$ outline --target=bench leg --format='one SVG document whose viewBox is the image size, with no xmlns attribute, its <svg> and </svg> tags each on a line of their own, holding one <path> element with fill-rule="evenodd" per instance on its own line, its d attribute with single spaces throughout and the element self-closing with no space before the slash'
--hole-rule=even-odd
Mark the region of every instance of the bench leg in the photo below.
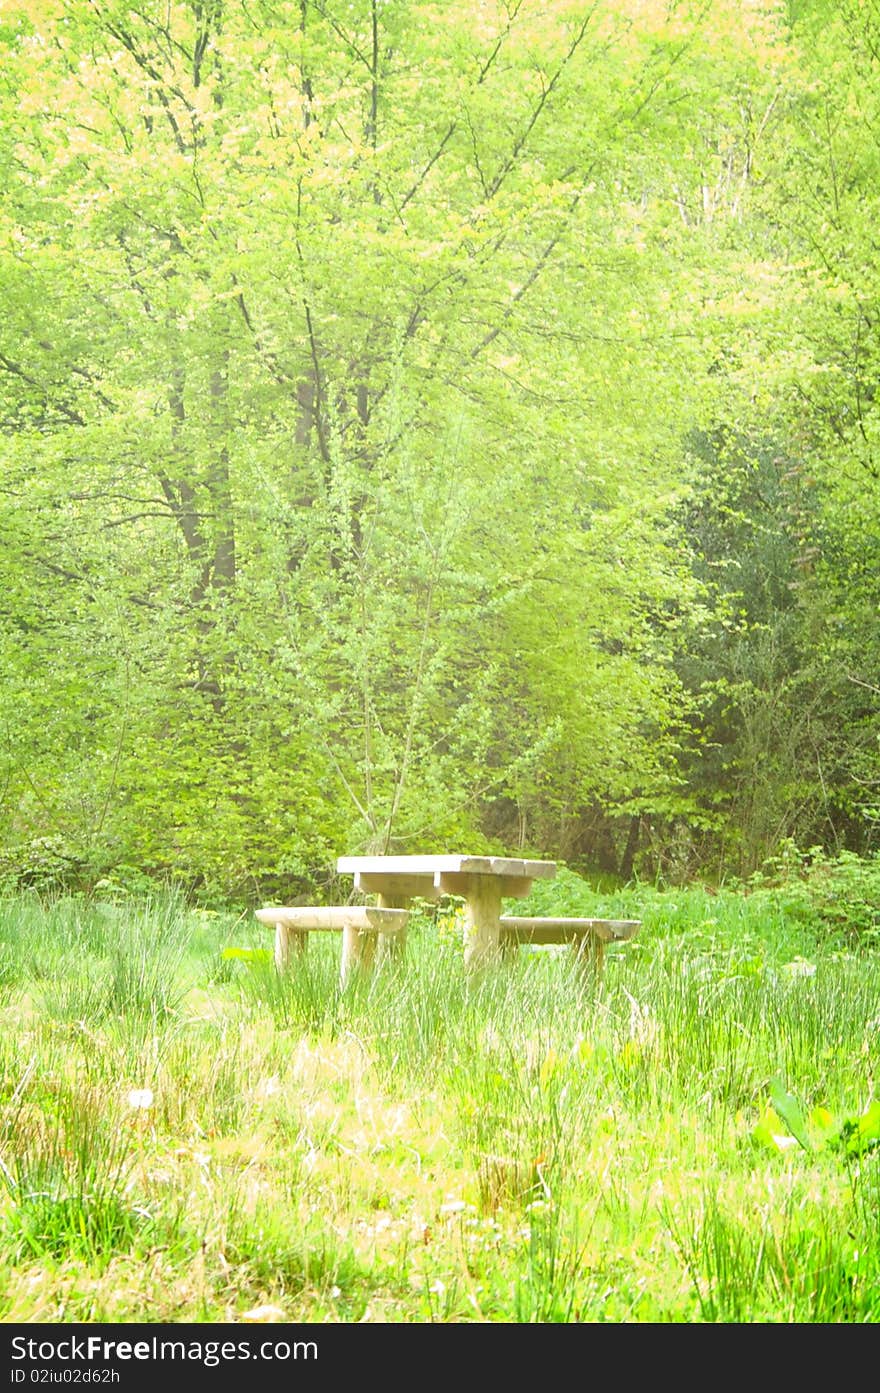
<svg viewBox="0 0 880 1393">
<path fill-rule="evenodd" d="M 379 934 L 379 955 L 380 961 L 387 961 L 398 960 L 405 954 L 406 940 L 406 928 L 392 934 Z M 377 897 L 377 908 L 403 909 L 407 908 L 407 900 L 403 897 L 380 893 Z"/>
<path fill-rule="evenodd" d="M 374 932 L 365 932 L 351 926 L 346 926 L 343 931 L 340 976 L 341 987 L 345 986 L 354 971 L 366 974 L 372 969 L 375 958 L 378 934 Z"/>
<path fill-rule="evenodd" d="M 292 930 L 282 923 L 276 923 L 275 932 L 274 958 L 276 969 L 282 973 L 289 967 L 291 954 L 301 957 L 306 951 L 308 943 L 308 936 L 307 932 Z"/>
</svg>

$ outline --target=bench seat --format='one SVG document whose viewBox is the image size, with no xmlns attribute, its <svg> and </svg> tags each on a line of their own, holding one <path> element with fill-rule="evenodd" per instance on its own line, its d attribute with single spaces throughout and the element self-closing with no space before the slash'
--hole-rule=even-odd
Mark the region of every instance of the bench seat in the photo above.
<svg viewBox="0 0 880 1393">
<path fill-rule="evenodd" d="M 342 932 L 341 983 L 345 984 L 354 968 L 368 969 L 372 966 L 379 935 L 384 939 L 403 934 L 409 919 L 409 912 L 405 910 L 354 905 L 350 906 L 268 906 L 256 911 L 256 919 L 275 930 L 275 965 L 281 971 L 288 969 L 292 950 L 301 955 L 306 951 L 309 932 Z"/>
<path fill-rule="evenodd" d="M 380 938 L 387 945 L 402 942 L 410 915 L 409 911 L 398 908 L 351 905 L 347 906 L 268 906 L 256 911 L 256 919 L 275 930 L 274 960 L 280 973 L 289 967 L 292 954 L 302 955 L 306 951 L 309 932 L 342 932 L 341 983 L 345 984 L 354 969 L 368 970 L 372 967 Z M 586 918 L 526 917 L 502 915 L 500 919 L 500 945 L 503 953 L 509 954 L 521 944 L 542 945 L 570 943 L 578 963 L 602 971 L 605 944 L 629 940 L 637 934 L 642 921 Z"/>
<path fill-rule="evenodd" d="M 616 920 L 587 918 L 521 917 L 501 915 L 501 948 L 509 952 L 523 943 L 541 945 L 568 943 L 572 945 L 579 960 L 601 972 L 605 944 L 629 940 L 635 936 L 641 926 L 641 920 Z"/>
</svg>

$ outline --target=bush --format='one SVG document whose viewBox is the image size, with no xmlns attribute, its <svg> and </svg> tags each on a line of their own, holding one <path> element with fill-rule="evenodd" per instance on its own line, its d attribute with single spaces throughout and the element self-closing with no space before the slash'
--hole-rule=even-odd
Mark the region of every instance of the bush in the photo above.
<svg viewBox="0 0 880 1393">
<path fill-rule="evenodd" d="M 848 941 L 866 945 L 880 945 L 880 853 L 865 858 L 846 851 L 830 858 L 822 848 L 815 847 L 801 853 L 792 843 L 787 843 L 778 856 L 766 862 L 763 870 L 752 877 L 747 887 L 752 895 L 767 896 L 787 915 L 809 925 L 842 932 Z"/>
</svg>

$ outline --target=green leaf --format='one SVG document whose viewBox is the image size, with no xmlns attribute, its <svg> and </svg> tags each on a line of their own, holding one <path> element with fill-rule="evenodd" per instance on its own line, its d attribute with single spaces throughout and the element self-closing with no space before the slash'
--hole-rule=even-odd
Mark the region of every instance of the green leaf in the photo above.
<svg viewBox="0 0 880 1393">
<path fill-rule="evenodd" d="M 785 1091 L 781 1081 L 777 1076 L 771 1081 L 770 1096 L 773 1107 L 776 1113 L 802 1148 L 808 1152 L 812 1152 L 814 1148 L 809 1138 L 806 1121 L 801 1104 L 793 1095 Z"/>
<path fill-rule="evenodd" d="M 853 1119 L 849 1119 L 844 1123 L 841 1133 L 847 1154 L 856 1155 L 880 1144 L 880 1100 L 874 1100 L 863 1114 Z"/>
<path fill-rule="evenodd" d="M 841 1130 L 841 1123 L 826 1107 L 818 1106 L 810 1111 L 808 1119 L 810 1134 L 816 1139 L 816 1145 L 823 1147 L 833 1146 L 839 1138 Z"/>
<path fill-rule="evenodd" d="M 783 1153 L 797 1144 L 796 1140 L 786 1132 L 784 1122 L 771 1107 L 767 1107 L 751 1133 L 752 1139 L 760 1145 L 776 1153 Z"/>
</svg>

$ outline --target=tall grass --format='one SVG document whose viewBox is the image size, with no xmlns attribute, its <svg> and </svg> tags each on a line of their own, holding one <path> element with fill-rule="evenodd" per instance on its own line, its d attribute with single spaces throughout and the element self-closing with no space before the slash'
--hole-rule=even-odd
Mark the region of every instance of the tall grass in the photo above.
<svg viewBox="0 0 880 1393">
<path fill-rule="evenodd" d="M 411 933 L 406 960 L 339 989 L 337 938 L 319 934 L 294 972 L 280 978 L 267 958 L 265 932 L 247 916 L 197 913 L 176 899 L 101 905 L 78 900 L 9 899 L 0 910 L 0 1319 L 235 1320 L 267 1307 L 289 1320 L 590 1321 L 873 1321 L 880 1312 L 880 1108 L 877 1096 L 880 978 L 877 954 L 740 893 L 637 889 L 602 898 L 574 878 L 562 877 L 553 911 L 643 918 L 640 936 L 608 953 L 601 981 L 573 973 L 566 950 L 524 951 L 514 964 L 467 976 L 459 943 L 428 917 Z M 551 912 L 543 886 L 532 911 Z"/>
</svg>

